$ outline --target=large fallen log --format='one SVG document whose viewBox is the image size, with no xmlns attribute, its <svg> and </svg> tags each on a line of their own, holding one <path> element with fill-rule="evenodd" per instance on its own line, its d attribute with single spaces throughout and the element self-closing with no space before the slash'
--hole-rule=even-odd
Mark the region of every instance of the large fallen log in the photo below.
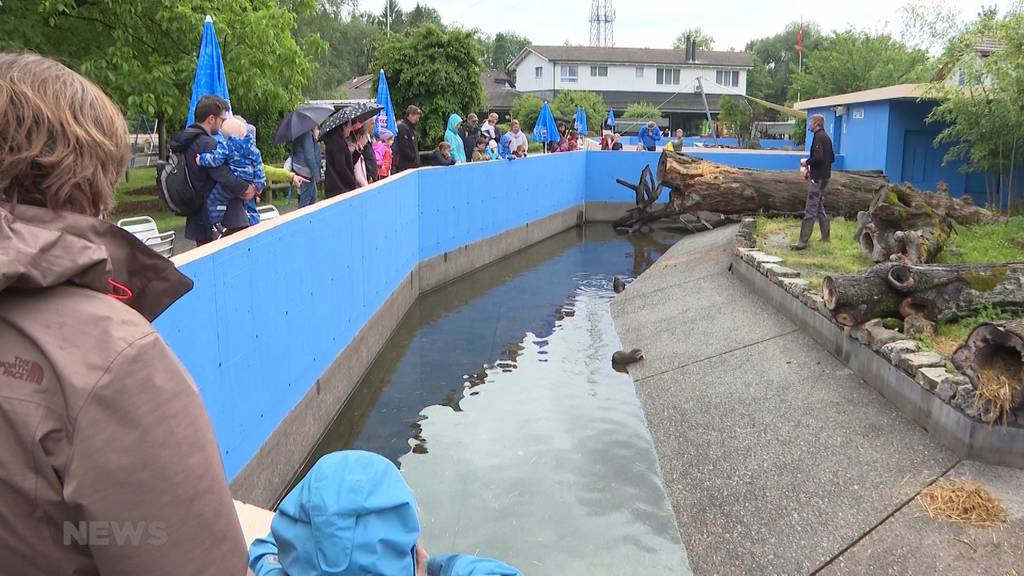
<svg viewBox="0 0 1024 576">
<path fill-rule="evenodd" d="M 827 276 L 822 281 L 822 293 L 825 306 L 832 314 L 834 319 L 842 326 L 856 326 L 875 318 L 883 318 L 896 316 L 899 310 L 900 294 L 891 287 L 888 281 L 889 270 L 894 264 L 887 263 L 874 266 L 858 274 Z"/>
<path fill-rule="evenodd" d="M 685 212 L 701 210 L 726 214 L 748 214 L 762 212 L 771 214 L 792 215 L 803 214 L 808 184 L 797 170 L 798 163 L 795 157 L 793 171 L 772 171 L 736 168 L 690 156 L 682 153 L 664 152 L 659 161 L 656 180 L 671 188 L 669 208 L 678 212 Z M 830 215 L 854 218 L 858 212 L 867 210 L 877 191 L 887 184 L 882 174 L 846 173 L 835 170 L 826 192 L 825 206 Z"/>
<path fill-rule="evenodd" d="M 865 257 L 876 262 L 881 262 L 896 259 L 916 264 L 931 262 L 942 249 L 949 236 L 951 228 L 949 218 L 943 211 L 931 207 L 927 201 L 928 193 L 921 193 L 908 186 L 898 186 L 892 185 L 878 191 L 868 210 L 858 213 L 855 236 Z"/>
<path fill-rule="evenodd" d="M 656 177 L 657 183 L 671 188 L 667 210 L 678 213 L 702 210 L 726 214 L 743 214 L 764 213 L 772 215 L 803 215 L 808 184 L 800 174 L 796 157 L 791 171 L 773 171 L 737 168 L 705 160 L 682 153 L 667 151 L 660 156 Z M 830 216 L 856 217 L 859 212 L 868 210 L 878 191 L 889 185 L 880 172 L 833 171 L 825 196 L 825 207 Z M 962 225 L 1006 221 L 1002 217 L 972 204 L 969 198 L 951 198 L 946 194 L 920 193 L 928 205 L 949 215 L 952 220 Z"/>
<path fill-rule="evenodd" d="M 905 265 L 897 264 L 889 267 L 888 278 L 889 285 L 902 294 L 899 309 L 901 316 L 921 315 L 933 321 L 948 322 L 973 315 L 986 308 L 994 308 L 1009 312 L 1024 311 L 1024 264 Z"/>
<path fill-rule="evenodd" d="M 964 343 L 954 351 L 952 359 L 955 367 L 967 377 L 975 391 L 974 403 L 980 418 L 991 423 L 1000 418 L 1004 423 L 1011 414 L 1024 409 L 1024 319 L 1000 323 L 984 323 L 975 327 Z"/>
<path fill-rule="evenodd" d="M 855 275 L 834 275 L 825 277 L 822 284 L 822 294 L 826 307 L 840 325 L 854 326 L 875 318 L 921 316 L 932 321 L 948 322 L 975 314 L 985 309 L 996 308 L 1006 311 L 1024 311 L 1024 264 L 966 265 L 912 265 L 887 261 Z"/>
</svg>

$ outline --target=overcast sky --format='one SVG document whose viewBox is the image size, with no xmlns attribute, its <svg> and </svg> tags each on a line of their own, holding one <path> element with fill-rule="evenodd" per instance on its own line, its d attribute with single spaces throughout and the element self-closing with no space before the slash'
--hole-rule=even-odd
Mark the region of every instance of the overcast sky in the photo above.
<svg viewBox="0 0 1024 576">
<path fill-rule="evenodd" d="M 907 0 L 706 0 L 702 1 L 676 0 L 621 0 L 614 2 L 616 17 L 614 25 L 615 45 L 624 47 L 670 48 L 675 37 L 683 30 L 698 25 L 712 34 L 717 50 L 742 49 L 748 40 L 777 33 L 789 22 L 802 19 L 816 21 L 827 30 L 852 28 L 887 31 L 898 36 L 903 28 L 902 7 Z M 590 0 L 425 0 L 421 2 L 437 9 L 446 22 L 489 31 L 513 30 L 528 37 L 536 44 L 562 44 L 567 40 L 574 44 L 589 44 L 589 17 L 591 4 Z M 948 0 L 948 5 L 959 10 L 964 19 L 970 19 L 984 6 L 996 5 L 1001 9 L 1008 7 L 1012 0 Z M 384 0 L 359 0 L 360 9 L 375 12 L 382 11 Z M 403 9 L 408 10 L 415 6 L 417 0 L 399 0 Z"/>
</svg>

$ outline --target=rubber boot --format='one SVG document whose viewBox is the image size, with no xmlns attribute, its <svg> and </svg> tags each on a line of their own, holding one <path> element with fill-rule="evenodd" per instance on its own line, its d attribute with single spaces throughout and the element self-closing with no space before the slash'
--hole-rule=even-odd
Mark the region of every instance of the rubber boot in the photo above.
<svg viewBox="0 0 1024 576">
<path fill-rule="evenodd" d="M 820 215 L 818 219 L 819 226 L 821 235 L 821 242 L 826 243 L 830 242 L 830 222 L 829 218 L 825 215 Z"/>
<path fill-rule="evenodd" d="M 798 242 L 790 246 L 791 250 L 799 251 L 807 248 L 807 245 L 813 230 L 814 223 L 814 219 L 802 219 L 800 234 Z"/>
</svg>

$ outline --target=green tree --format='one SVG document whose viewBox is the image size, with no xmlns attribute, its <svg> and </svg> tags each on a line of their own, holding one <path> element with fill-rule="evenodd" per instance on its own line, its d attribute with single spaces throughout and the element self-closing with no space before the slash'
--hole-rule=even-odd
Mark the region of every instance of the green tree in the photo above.
<svg viewBox="0 0 1024 576">
<path fill-rule="evenodd" d="M 1024 12 L 1014 11 L 1002 18 L 991 12 L 981 14 L 980 18 L 952 37 L 940 59 L 948 76 L 936 80 L 929 86 L 929 96 L 939 99 L 939 103 L 929 116 L 929 121 L 943 127 L 937 139 L 936 144 L 950 144 L 945 161 L 962 160 L 964 171 L 986 173 L 986 204 L 1009 211 L 1020 205 L 1016 191 L 1021 185 L 1013 179 L 1024 160 L 1024 69 L 1020 64 L 1024 59 Z M 1000 47 L 984 58 L 979 55 L 977 47 L 983 38 Z"/>
<path fill-rule="evenodd" d="M 565 90 L 558 92 L 555 98 L 551 103 L 552 112 L 556 119 L 561 119 L 571 126 L 578 106 L 582 106 L 586 113 L 588 130 L 592 133 L 597 132 L 607 112 L 607 108 L 603 99 L 598 93 L 586 91 Z"/>
<path fill-rule="evenodd" d="M 912 48 L 886 34 L 874 34 L 865 32 L 847 31 L 825 38 L 819 47 L 805 59 L 803 71 L 796 74 L 789 89 L 790 98 L 803 100 L 892 85 L 925 81 L 931 77 L 933 71 L 927 54 L 923 50 Z"/>
<path fill-rule="evenodd" d="M 799 68 L 799 54 L 797 50 L 797 36 L 801 26 L 800 22 L 791 22 L 783 31 L 771 36 L 756 39 L 747 43 L 745 50 L 753 55 L 754 60 L 763 70 L 748 72 L 748 85 L 753 78 L 762 94 L 758 95 L 748 91 L 752 95 L 781 105 L 787 102 L 792 76 L 796 74 Z M 807 22 L 803 25 L 803 57 L 805 61 L 815 52 L 821 41 L 821 30 L 814 22 Z"/>
<path fill-rule="evenodd" d="M 312 58 L 311 62 L 315 67 L 304 93 L 309 99 L 329 99 L 343 97 L 341 86 L 345 81 L 355 76 L 369 73 L 373 42 L 381 32 L 373 16 L 366 13 L 354 12 L 347 18 L 338 7 L 330 4 L 321 4 L 313 13 L 297 16 L 296 34 L 299 41 L 314 36 L 320 39 L 327 48 Z"/>
<path fill-rule="evenodd" d="M 539 115 L 539 111 L 543 103 L 541 99 L 533 95 L 525 94 L 516 98 L 511 105 L 510 114 L 513 119 L 518 119 L 522 128 L 527 131 L 532 130 L 536 122 Z"/>
<path fill-rule="evenodd" d="M 482 64 L 479 45 L 472 33 L 458 28 L 442 30 L 433 24 L 425 24 L 412 29 L 404 34 L 393 34 L 388 37 L 380 37 L 375 46 L 371 69 L 386 69 L 393 104 L 398 111 L 410 104 L 417 104 L 423 111 L 423 116 L 417 127 L 421 143 L 431 149 L 442 137 L 449 114 L 454 112 L 464 116 L 467 112 L 479 110 L 483 104 L 483 89 L 479 74 Z M 371 92 L 376 90 L 377 78 L 373 78 Z"/>
<path fill-rule="evenodd" d="M 380 13 L 376 16 L 376 21 L 379 27 L 383 30 L 400 33 L 404 30 L 406 25 L 405 18 L 405 13 L 400 6 L 397 0 L 386 0 L 383 8 Z"/>
<path fill-rule="evenodd" d="M 685 48 L 685 42 L 687 38 L 691 37 L 696 40 L 696 48 L 699 50 L 713 50 L 714 40 L 712 36 L 700 27 L 692 27 L 681 33 L 675 40 L 673 44 L 673 48 L 681 50 Z"/>
<path fill-rule="evenodd" d="M 497 32 L 493 38 L 483 38 L 484 48 L 484 58 L 486 66 L 490 69 L 502 71 L 508 71 L 508 66 L 523 49 L 532 43 L 529 39 L 509 31 Z"/>
<path fill-rule="evenodd" d="M 413 9 L 406 14 L 405 19 L 406 27 L 410 29 L 425 24 L 433 24 L 442 29 L 444 29 L 445 26 L 438 11 L 436 9 L 429 6 L 417 3 Z"/>
<path fill-rule="evenodd" d="M 720 111 L 717 119 L 726 126 L 728 131 L 736 136 L 741 147 L 750 141 L 755 112 L 752 107 L 745 99 L 737 97 L 721 96 L 719 101 Z"/>
<path fill-rule="evenodd" d="M 261 144 L 271 141 L 278 116 L 301 100 L 301 92 L 312 69 L 307 57 L 323 47 L 317 38 L 308 38 L 301 47 L 293 38 L 294 15 L 275 0 L 209 0 L 201 1 L 147 0 L 43 0 L 39 2 L 6 2 L 0 5 L 0 45 L 9 49 L 27 49 L 54 56 L 95 81 L 130 115 L 143 113 L 156 118 L 160 127 L 160 151 L 166 152 L 166 132 L 184 125 L 204 17 L 207 12 L 214 16 L 234 109 L 256 125 Z M 312 0 L 293 0 L 292 9 L 314 9 Z"/>
<path fill-rule="evenodd" d="M 623 118 L 636 119 L 656 119 L 662 116 L 661 111 L 653 104 L 646 102 L 635 102 L 628 105 L 623 115 Z"/>
</svg>

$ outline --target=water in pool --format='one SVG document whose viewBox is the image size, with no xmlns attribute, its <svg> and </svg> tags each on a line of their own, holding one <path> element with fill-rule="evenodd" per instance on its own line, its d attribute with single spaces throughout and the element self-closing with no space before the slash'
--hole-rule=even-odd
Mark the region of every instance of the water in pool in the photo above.
<svg viewBox="0 0 1024 576">
<path fill-rule="evenodd" d="M 314 451 L 311 460 L 333 450 L 360 449 L 379 453 L 398 463 L 417 497 L 426 545 L 431 552 L 463 552 L 495 557 L 517 565 L 526 574 L 686 574 L 690 571 L 670 506 L 660 480 L 655 453 L 630 377 L 611 370 L 610 355 L 621 347 L 610 314 L 612 276 L 636 277 L 678 239 L 670 235 L 619 237 L 606 225 L 591 225 L 559 234 L 419 298 Z"/>
</svg>

